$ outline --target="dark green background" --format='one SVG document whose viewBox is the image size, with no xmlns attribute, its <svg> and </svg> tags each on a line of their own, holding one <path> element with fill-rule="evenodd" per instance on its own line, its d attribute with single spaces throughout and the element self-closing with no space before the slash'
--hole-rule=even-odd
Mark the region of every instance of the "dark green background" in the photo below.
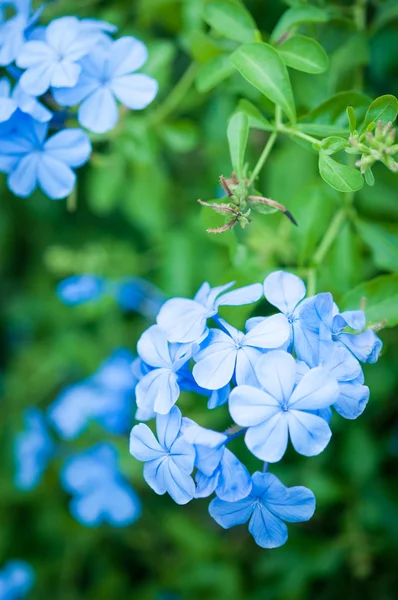
<svg viewBox="0 0 398 600">
<path fill-rule="evenodd" d="M 148 44 L 150 57 L 146 71 L 160 80 L 159 98 L 144 113 L 126 114 L 109 137 L 98 138 L 90 165 L 78 174 L 77 212 L 67 212 L 65 202 L 53 202 L 37 192 L 26 201 L 12 196 L 0 178 L 1 378 L 0 565 L 13 556 L 29 561 L 37 572 L 37 583 L 30 597 L 35 600 L 106 600 L 134 598 L 140 600 L 340 600 L 344 598 L 395 600 L 398 591 L 398 343 L 395 329 L 381 331 L 384 349 L 378 364 L 364 368 L 372 398 L 364 414 L 356 422 L 333 418 L 333 439 L 322 455 L 309 459 L 290 453 L 272 469 L 287 485 L 307 485 L 317 496 L 317 511 L 310 523 L 290 525 L 288 544 L 271 552 L 257 547 L 244 526 L 224 532 L 208 516 L 206 499 L 179 508 L 168 496 L 158 497 L 143 482 L 140 465 L 128 455 L 127 440 L 114 439 L 120 451 L 121 467 L 140 494 L 145 508 L 140 522 L 121 530 L 104 527 L 92 530 L 81 526 L 67 513 L 68 496 L 60 489 L 57 474 L 64 455 L 105 437 L 95 426 L 73 443 L 61 446 L 40 487 L 27 494 L 13 488 L 12 438 L 20 428 L 23 408 L 33 405 L 45 408 L 63 387 L 90 374 L 119 345 L 134 349 L 139 335 L 150 324 L 139 316 L 122 314 L 111 300 L 75 308 L 64 307 L 53 293 L 58 280 L 75 273 L 93 272 L 113 278 L 138 274 L 155 283 L 169 295 L 192 295 L 205 278 L 215 286 L 235 278 L 240 285 L 262 280 L 273 268 L 305 268 L 342 198 L 324 184 L 317 173 L 316 154 L 286 138 L 279 140 L 261 176 L 261 190 L 290 209 L 300 224 L 297 230 L 281 214 L 259 215 L 246 231 L 211 238 L 204 229 L 222 224 L 222 218 L 199 207 L 195 200 L 216 197 L 218 176 L 231 171 L 226 135 L 227 120 L 241 97 L 259 98 L 238 74 L 204 96 L 191 85 L 175 108 L 163 118 L 158 110 L 193 58 L 206 60 L 200 0 L 63 0 L 53 3 L 45 13 L 45 20 L 67 14 L 104 18 L 119 26 L 121 34 L 134 34 Z M 371 97 L 398 92 L 398 26 L 396 2 L 369 3 L 367 13 L 368 31 L 358 35 L 348 19 L 355 3 L 344 1 L 347 19 L 301 29 L 321 42 L 331 58 L 330 71 L 320 76 L 291 73 L 299 114 L 306 112 L 336 92 L 360 85 Z M 381 273 L 398 271 L 398 203 L 395 177 L 383 167 L 375 167 L 376 187 L 366 187 L 354 197 L 360 220 L 381 225 L 382 242 L 346 223 L 319 270 L 316 291 L 332 291 L 338 303 L 356 285 Z M 246 2 L 266 40 L 287 4 L 277 1 L 253 0 Z M 181 399 L 183 413 L 220 430 L 229 424 L 227 411 L 207 412 L 204 398 L 186 396 Z M 249 158 L 254 165 L 267 137 L 260 131 L 250 137 Z M 242 307 L 224 313 L 240 328 L 249 309 Z M 261 466 L 238 443 L 237 450 L 253 471 Z"/>
</svg>

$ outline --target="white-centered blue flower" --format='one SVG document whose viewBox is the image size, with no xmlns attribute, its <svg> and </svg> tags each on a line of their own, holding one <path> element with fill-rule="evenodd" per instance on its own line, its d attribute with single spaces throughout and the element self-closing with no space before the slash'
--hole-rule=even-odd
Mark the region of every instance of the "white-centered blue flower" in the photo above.
<svg viewBox="0 0 398 600">
<path fill-rule="evenodd" d="M 147 49 L 143 43 L 132 37 L 124 37 L 114 41 L 98 44 L 89 55 L 80 62 L 82 71 L 78 81 L 72 88 L 53 90 L 53 94 L 56 101 L 63 106 L 74 106 L 80 104 L 78 111 L 78 120 L 81 125 L 96 133 L 104 133 L 112 129 L 117 123 L 119 114 L 116 99 L 130 109 L 137 110 L 145 108 L 153 101 L 157 93 L 158 88 L 157 81 L 147 75 L 135 72 L 143 66 L 147 59 Z"/>
<path fill-rule="evenodd" d="M 231 416 L 238 425 L 248 428 L 245 437 L 246 445 L 255 456 L 267 462 L 278 462 L 286 452 L 289 436 L 296 451 L 306 456 L 312 456 L 320 453 L 327 445 L 331 436 L 331 430 L 325 420 L 312 412 L 331 406 L 339 398 L 339 388 L 335 379 L 322 367 L 311 368 L 296 386 L 296 360 L 287 352 L 276 350 L 263 355 L 256 364 L 256 375 L 262 389 L 246 385 L 235 387 L 229 398 L 229 408 Z"/>
<path fill-rule="evenodd" d="M 133 427 L 130 437 L 130 453 L 139 460 L 145 462 L 144 471 L 144 477 L 149 486 L 158 494 L 162 495 L 167 492 L 177 504 L 185 504 L 192 500 L 195 494 L 195 485 L 191 475 L 194 469 L 195 455 L 195 448 L 181 435 L 182 418 L 180 410 L 174 406 L 168 415 L 157 415 L 156 420 L 157 440 L 148 426 L 142 423 Z"/>
<path fill-rule="evenodd" d="M 48 123 L 39 123 L 27 117 L 20 118 L 18 129 L 0 139 L 0 171 L 8 173 L 7 185 L 14 194 L 21 197 L 27 197 L 39 186 L 46 195 L 53 199 L 59 199 L 64 198 L 70 194 L 75 184 L 76 176 L 72 169 L 79 167 L 86 163 L 91 153 L 91 146 L 90 141 L 86 133 L 79 129 L 70 129 L 61 131 L 46 139 L 48 131 Z"/>
<path fill-rule="evenodd" d="M 169 344 L 164 331 L 159 326 L 154 325 L 144 332 L 138 342 L 137 346 L 139 357 L 152 369 L 141 378 L 136 388 L 136 396 L 137 406 L 144 412 L 154 412 L 158 414 L 167 414 L 177 401 L 180 394 L 179 378 L 178 372 L 191 358 L 196 346 L 183 344 Z"/>
<path fill-rule="evenodd" d="M 316 503 L 314 494 L 307 488 L 301 486 L 286 488 L 274 474 L 255 472 L 252 477 L 252 490 L 247 497 L 236 502 L 228 502 L 215 497 L 210 504 L 209 512 L 219 525 L 226 529 L 245 523 L 250 519 L 249 526 L 249 531 L 258 545 L 264 548 L 275 548 L 283 545 L 288 540 L 288 530 L 285 522 L 301 522 L 309 520 L 313 515 Z"/>
<path fill-rule="evenodd" d="M 167 338 L 170 342 L 177 342 L 181 343 L 194 342 L 200 343 L 208 333 L 207 320 L 217 315 L 220 306 L 238 306 L 252 303 L 258 301 L 262 294 L 262 287 L 259 283 L 250 285 L 227 292 L 234 285 L 234 281 L 212 289 L 206 281 L 197 292 L 193 300 L 185 298 L 173 298 L 165 302 L 159 312 L 157 319 L 158 325 L 166 332 Z"/>
<path fill-rule="evenodd" d="M 197 383 L 204 388 L 212 390 L 219 389 L 228 384 L 234 376 L 238 385 L 247 381 L 250 375 L 254 373 L 254 368 L 256 363 L 265 350 L 280 348 L 290 338 L 290 326 L 285 316 L 280 314 L 264 319 L 258 324 L 245 334 L 231 326 L 223 320 L 219 319 L 220 324 L 224 330 L 211 329 L 200 350 L 195 356 L 196 363 L 193 369 L 193 375 Z"/>
<path fill-rule="evenodd" d="M 106 522 L 115 528 L 129 525 L 136 521 L 141 515 L 141 503 L 136 493 L 119 472 L 117 466 L 117 455 L 115 449 L 108 444 L 99 444 L 80 454 L 74 456 L 67 460 L 60 474 L 61 482 L 65 490 L 74 496 L 70 503 L 70 510 L 73 517 L 84 525 L 91 526 L 98 526 Z"/>
<path fill-rule="evenodd" d="M 75 17 L 66 16 L 54 20 L 47 26 L 42 40 L 33 40 L 26 42 L 18 53 L 16 64 L 21 68 L 26 70 L 20 78 L 20 84 L 23 90 L 29 94 L 36 96 L 43 95 L 50 87 L 59 88 L 76 86 L 81 72 L 81 67 L 78 61 L 92 50 L 99 40 L 97 29 L 90 30 L 86 27 Z"/>
</svg>

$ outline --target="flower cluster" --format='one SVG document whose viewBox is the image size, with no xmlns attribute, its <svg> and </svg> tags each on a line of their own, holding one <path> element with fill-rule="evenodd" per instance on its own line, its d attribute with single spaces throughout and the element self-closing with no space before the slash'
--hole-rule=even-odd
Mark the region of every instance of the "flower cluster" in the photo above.
<svg viewBox="0 0 398 600">
<path fill-rule="evenodd" d="M 10 560 L 0 572 L 0 598 L 3 600 L 19 600 L 27 595 L 33 586 L 35 577 L 32 567 L 24 561 L 20 560 Z"/>
<path fill-rule="evenodd" d="M 105 133 L 115 127 L 119 117 L 118 102 L 132 110 L 143 109 L 156 98 L 157 82 L 146 74 L 136 73 L 147 60 L 147 49 L 141 41 L 129 36 L 114 40 L 112 36 L 117 28 L 106 22 L 69 16 L 56 19 L 46 26 L 37 25 L 42 9 L 32 14 L 31 0 L 11 0 L 7 3 L 14 12 L 7 20 L 4 11 L 0 11 L 0 66 L 5 68 L 7 76 L 0 78 L 0 171 L 6 173 L 8 187 L 16 196 L 27 197 L 39 186 L 46 195 L 53 199 L 64 198 L 72 192 L 76 179 L 74 170 L 87 162 L 91 153 L 91 143 L 88 133 L 77 127 L 67 128 L 68 123 L 75 121 L 90 132 Z M 78 107 L 77 114 L 69 107 Z"/>
<path fill-rule="evenodd" d="M 365 314 L 359 310 L 340 313 L 329 292 L 306 298 L 306 287 L 299 277 L 280 270 L 269 275 L 263 283 L 232 290 L 232 283 L 214 289 L 204 283 L 193 299 L 173 298 L 164 303 L 157 316 L 157 323 L 144 332 L 138 342 L 138 357 L 134 364 L 134 371 L 139 380 L 136 389 L 137 419 L 143 421 L 156 418 L 156 434 L 144 423 L 134 425 L 130 438 L 130 453 L 144 464 L 144 479 L 157 494 L 167 493 L 180 505 L 197 498 L 216 494 L 209 507 L 210 514 L 224 529 L 249 521 L 249 530 L 259 546 L 266 548 L 278 547 L 287 541 L 287 522 L 307 521 L 315 510 L 315 495 L 305 487 L 286 488 L 276 476 L 266 471 L 269 463 L 280 462 L 290 441 L 296 452 L 305 456 L 315 456 L 325 449 L 331 437 L 330 421 L 333 409 L 345 418 L 354 419 L 362 413 L 370 396 L 359 361 L 373 363 L 378 359 L 382 344 L 373 330 L 366 328 Z M 182 391 L 194 391 L 207 397 L 210 410 L 226 403 L 234 424 L 223 433 L 207 429 L 182 415 L 176 404 Z M 257 302 L 263 297 L 280 312 L 271 316 L 249 318 L 243 332 L 230 325 L 218 314 L 223 305 L 236 306 Z M 245 444 L 254 456 L 264 462 L 263 470 L 252 475 L 227 446 L 239 435 L 244 435 Z"/>
</svg>

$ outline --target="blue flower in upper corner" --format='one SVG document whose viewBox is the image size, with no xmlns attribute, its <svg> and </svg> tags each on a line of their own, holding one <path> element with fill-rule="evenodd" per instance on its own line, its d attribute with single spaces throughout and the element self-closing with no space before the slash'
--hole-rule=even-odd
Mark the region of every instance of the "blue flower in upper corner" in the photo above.
<svg viewBox="0 0 398 600">
<path fill-rule="evenodd" d="M 257 544 L 263 548 L 276 548 L 286 543 L 288 535 L 287 525 L 283 522 L 301 522 L 309 520 L 313 516 L 315 509 L 315 497 L 311 490 L 302 486 L 286 488 L 274 474 L 255 472 L 252 477 L 252 491 L 247 497 L 236 502 L 227 502 L 218 498 L 213 499 L 209 507 L 210 514 L 222 528 L 228 529 L 236 525 L 244 524 L 250 519 L 249 530 Z"/>
<path fill-rule="evenodd" d="M 232 502 L 245 498 L 250 493 L 252 486 L 250 475 L 246 468 L 226 446 L 230 439 L 228 435 L 203 428 L 190 419 L 183 418 L 182 434 L 187 441 L 194 446 L 196 454 L 195 465 L 198 469 L 195 475 L 196 488 L 195 498 L 209 497 L 214 491 L 220 499 Z"/>
<path fill-rule="evenodd" d="M 26 69 L 20 79 L 20 84 L 23 90 L 32 95 L 39 96 L 43 94 L 50 88 L 72 87 L 77 84 L 81 70 L 79 62 L 81 58 L 91 52 L 100 39 L 100 30 L 86 28 L 76 17 L 65 16 L 52 21 L 46 28 L 42 39 L 34 39 L 26 42 L 18 53 L 16 63 L 19 68 Z"/>
<path fill-rule="evenodd" d="M 346 311 L 340 314 L 330 311 L 324 321 L 328 328 L 323 327 L 321 339 L 332 340 L 337 343 L 346 347 L 356 358 L 362 362 L 374 363 L 378 360 L 380 352 L 382 348 L 382 342 L 373 330 L 369 329 L 363 331 L 366 324 L 366 318 L 364 312 L 360 310 L 354 311 Z M 347 327 L 355 331 L 360 333 L 350 333 L 345 331 Z"/>
<path fill-rule="evenodd" d="M 206 281 L 197 292 L 193 300 L 185 298 L 173 298 L 165 302 L 159 312 L 157 319 L 158 325 L 166 332 L 167 338 L 170 342 L 177 342 L 181 343 L 194 342 L 200 343 L 208 333 L 207 319 L 217 316 L 219 307 L 223 305 L 232 306 L 238 306 L 252 303 L 258 301 L 262 294 L 262 286 L 258 284 L 253 284 L 228 292 L 229 288 L 233 287 L 234 281 L 219 287 L 212 288 Z"/>
<path fill-rule="evenodd" d="M 141 503 L 137 495 L 117 469 L 117 455 L 115 449 L 108 444 L 98 444 L 90 449 L 67 460 L 61 472 L 60 477 L 63 488 L 74 496 L 70 503 L 70 510 L 73 517 L 81 523 L 88 526 L 98 526 L 104 523 L 117 527 L 130 525 L 141 516 Z"/>
<path fill-rule="evenodd" d="M 312 365 L 317 364 L 319 345 L 319 332 L 322 320 L 333 309 L 333 299 L 330 293 L 323 293 L 304 300 L 306 289 L 302 280 L 295 275 L 282 271 L 277 271 L 270 274 L 264 281 L 264 295 L 268 302 L 279 309 L 286 317 L 290 325 L 291 333 L 291 343 L 294 347 L 298 359 Z M 261 321 L 262 317 L 254 317 L 247 322 L 246 326 L 250 329 Z"/>
<path fill-rule="evenodd" d="M 136 395 L 137 407 L 146 412 L 153 412 L 165 415 L 169 412 L 178 399 L 180 392 L 178 380 L 178 372 L 190 359 L 197 346 L 193 344 L 169 344 L 164 331 L 158 326 L 154 325 L 145 331 L 139 339 L 137 346 L 139 356 L 150 369 L 140 380 L 136 388 Z"/>
<path fill-rule="evenodd" d="M 219 318 L 218 322 L 224 330 L 211 329 L 200 350 L 195 356 L 196 363 L 193 369 L 193 376 L 199 385 L 210 390 L 219 389 L 227 385 L 235 374 L 236 384 L 247 383 L 253 371 L 256 362 L 265 350 L 280 348 L 290 338 L 290 329 L 287 319 L 282 315 L 275 315 L 261 321 L 246 334 L 242 333 Z"/>
<path fill-rule="evenodd" d="M 7 185 L 16 196 L 27 197 L 39 186 L 46 195 L 53 199 L 61 199 L 69 195 L 74 188 L 76 176 L 72 168 L 79 167 L 86 163 L 91 153 L 91 145 L 87 134 L 78 129 L 70 129 L 61 131 L 46 139 L 48 131 L 48 124 L 38 123 L 31 118 L 21 118 L 17 130 L 0 140 L 0 171 L 8 173 Z"/>
<path fill-rule="evenodd" d="M 89 301 L 98 299 L 103 295 L 105 287 L 103 278 L 95 275 L 87 274 L 82 275 L 73 275 L 63 280 L 58 284 L 56 292 L 59 298 L 66 304 L 70 306 L 78 305 Z"/>
<path fill-rule="evenodd" d="M 80 434 L 90 421 L 99 422 L 103 428 L 111 433 L 122 434 L 130 428 L 133 408 L 133 393 L 137 381 L 132 370 L 132 365 L 134 357 L 128 349 L 119 349 L 103 362 L 95 373 L 84 381 L 66 388 L 51 405 L 48 413 L 49 419 L 61 437 L 68 440 L 76 438 Z"/>
<path fill-rule="evenodd" d="M 31 408 L 24 412 L 25 430 L 17 434 L 14 439 L 14 454 L 16 466 L 16 471 L 14 479 L 16 487 L 22 490 L 28 490 L 32 489 L 38 485 L 41 479 L 54 450 L 54 446 L 47 429 L 43 415 L 39 409 Z"/>
<path fill-rule="evenodd" d="M 15 9 L 15 14 L 6 20 L 1 13 L 1 6 L 0 9 L 0 66 L 7 66 L 16 60 L 25 42 L 25 32 L 28 27 L 36 19 L 30 18 L 31 4 L 30 0 L 16 2 L 3 2 L 3 4 L 13 5 Z"/>
<path fill-rule="evenodd" d="M 33 569 L 29 564 L 21 560 L 9 560 L 0 572 L 0 596 L 1 600 L 18 600 L 24 597 L 33 587 L 35 578 Z"/>
<path fill-rule="evenodd" d="M 335 379 L 321 366 L 309 370 L 296 386 L 297 367 L 294 358 L 286 352 L 277 350 L 262 356 L 256 364 L 256 375 L 262 389 L 246 385 L 237 386 L 231 393 L 229 400 L 229 408 L 231 416 L 238 425 L 248 428 L 245 437 L 246 445 L 255 456 L 267 462 L 277 462 L 282 458 L 286 450 L 289 436 L 296 451 L 306 456 L 312 456 L 320 453 L 327 445 L 332 434 L 327 421 L 312 412 L 332 406 L 339 397 L 339 388 Z"/>
<path fill-rule="evenodd" d="M 195 455 L 195 449 L 181 434 L 182 418 L 180 410 L 175 405 L 168 415 L 157 415 L 156 420 L 157 440 L 148 426 L 142 423 L 133 427 L 130 437 L 130 453 L 136 458 L 144 463 L 144 477 L 149 486 L 158 494 L 162 495 L 167 492 L 177 504 L 187 504 L 195 495 L 195 485 L 191 475 L 194 469 Z"/>
<path fill-rule="evenodd" d="M 80 124 L 95 133 L 104 133 L 114 128 L 118 120 L 118 108 L 116 100 L 120 101 L 124 106 L 134 110 L 142 109 L 152 102 L 157 94 L 158 86 L 156 80 L 144 74 L 134 73 L 143 66 L 147 59 L 147 50 L 144 44 L 132 37 L 124 37 L 114 41 L 98 44 L 91 53 L 81 61 L 81 75 L 73 88 L 54 89 L 53 94 L 56 101 L 62 106 L 74 106 L 80 104 L 78 112 L 78 119 Z"/>
<path fill-rule="evenodd" d="M 30 95 L 23 91 L 21 87 L 17 84 L 11 92 L 11 85 L 8 79 L 4 77 L 0 79 L 0 123 L 4 123 L 8 121 L 12 118 L 18 118 L 18 110 L 32 117 L 37 121 L 42 122 L 48 122 L 52 117 L 52 113 L 37 100 L 36 97 Z M 10 126 L 18 124 L 12 122 Z"/>
</svg>

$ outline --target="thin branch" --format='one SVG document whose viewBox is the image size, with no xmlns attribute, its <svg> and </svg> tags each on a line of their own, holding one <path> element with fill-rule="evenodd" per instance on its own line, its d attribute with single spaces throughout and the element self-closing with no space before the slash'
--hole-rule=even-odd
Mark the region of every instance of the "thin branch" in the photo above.
<svg viewBox="0 0 398 600">
<path fill-rule="evenodd" d="M 290 212 L 285 206 L 278 202 L 271 199 L 266 198 L 259 196 L 249 196 L 248 199 L 254 202 L 267 205 L 277 209 L 284 213 L 289 220 L 295 225 L 298 226 L 298 224 Z"/>
</svg>

